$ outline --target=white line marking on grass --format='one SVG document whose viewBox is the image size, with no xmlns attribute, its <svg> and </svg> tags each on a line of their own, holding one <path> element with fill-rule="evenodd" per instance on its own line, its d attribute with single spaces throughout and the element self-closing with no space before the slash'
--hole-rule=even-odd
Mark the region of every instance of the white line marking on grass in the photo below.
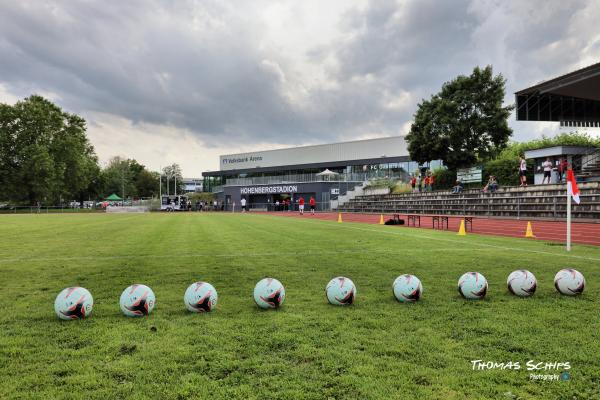
<svg viewBox="0 0 600 400">
<path fill-rule="evenodd" d="M 392 254 L 421 253 L 422 249 L 384 250 L 347 250 L 343 249 L 337 250 L 319 250 L 315 251 L 311 250 L 306 251 L 284 252 L 252 253 L 237 253 L 209 254 L 191 254 L 157 255 L 152 254 L 138 255 L 97 256 L 56 257 L 50 258 L 41 258 L 37 257 L 29 258 L 0 258 L 0 264 L 4 263 L 28 261 L 29 262 L 47 262 L 70 261 L 107 260 L 130 259 L 150 258 L 155 259 L 194 258 L 208 258 L 212 257 L 221 258 L 258 257 L 287 256 L 313 256 L 328 255 L 351 254 Z M 429 249 L 428 252 L 445 252 L 464 251 L 464 249 L 454 247 L 452 248 L 445 248 Z M 482 249 L 471 249 L 477 251 Z"/>
<path fill-rule="evenodd" d="M 372 232 L 417 238 L 434 240 L 463 245 L 467 244 L 471 245 L 498 249 L 512 251 L 518 251 L 546 255 L 594 261 L 600 261 L 600 258 L 586 256 L 582 256 L 570 254 L 565 254 L 549 252 L 538 250 L 526 249 L 518 247 L 509 247 L 484 243 L 471 242 L 465 243 L 464 241 L 419 234 L 413 234 L 405 232 L 381 230 L 361 228 L 356 226 L 347 226 L 348 222 L 339 225 L 336 221 L 322 220 L 320 219 L 310 220 L 295 218 L 289 218 L 301 222 L 319 224 L 322 226 L 351 229 L 368 232 Z M 261 215 L 255 214 L 252 216 L 264 217 L 268 215 Z M 282 219 L 282 217 L 272 216 L 267 216 L 269 217 Z M 463 247 L 462 251 L 468 250 Z"/>
</svg>

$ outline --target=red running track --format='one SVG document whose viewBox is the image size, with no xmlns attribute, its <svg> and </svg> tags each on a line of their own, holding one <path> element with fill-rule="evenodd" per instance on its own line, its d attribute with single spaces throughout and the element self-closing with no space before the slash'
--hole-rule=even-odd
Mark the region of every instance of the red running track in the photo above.
<svg viewBox="0 0 600 400">
<path fill-rule="evenodd" d="M 469 233 L 515 237 L 524 237 L 528 220 L 485 218 L 473 217 L 472 229 Z M 566 242 L 566 222 L 560 221 L 547 221 L 531 220 L 532 228 L 537 240 Z M 578 222 L 572 222 L 572 242 L 583 244 L 600 246 L 600 223 Z M 287 217 L 336 221 L 338 217 L 338 213 L 317 213 L 313 216 L 308 212 L 302 216 L 297 212 L 269 212 L 265 214 Z M 352 222 L 372 224 L 379 224 L 380 214 L 342 213 L 343 222 Z M 453 231 L 458 231 L 461 217 L 457 216 L 448 216 L 448 230 Z M 432 229 L 432 216 L 421 215 L 421 228 Z M 384 220 L 392 218 L 394 214 L 384 214 Z M 400 218 L 408 222 L 406 214 L 400 214 Z M 406 229 L 406 225 L 397 227 Z"/>
</svg>

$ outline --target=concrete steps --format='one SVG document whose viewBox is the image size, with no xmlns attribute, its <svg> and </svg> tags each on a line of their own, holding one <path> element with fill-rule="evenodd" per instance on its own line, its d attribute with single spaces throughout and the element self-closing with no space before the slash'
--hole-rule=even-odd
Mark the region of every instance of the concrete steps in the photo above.
<svg viewBox="0 0 600 400">
<path fill-rule="evenodd" d="M 370 196 L 360 195 L 337 209 L 343 212 L 389 213 L 463 215 L 523 218 L 562 219 L 566 218 L 566 189 L 564 184 L 560 185 L 539 185 L 527 187 L 504 187 L 493 193 L 483 193 L 479 190 L 468 190 L 461 194 L 453 194 L 448 191 L 441 191 L 422 193 L 375 195 Z M 600 221 L 600 182 L 591 182 L 579 184 L 581 201 L 579 205 L 573 203 L 572 214 L 574 218 L 596 220 Z"/>
</svg>

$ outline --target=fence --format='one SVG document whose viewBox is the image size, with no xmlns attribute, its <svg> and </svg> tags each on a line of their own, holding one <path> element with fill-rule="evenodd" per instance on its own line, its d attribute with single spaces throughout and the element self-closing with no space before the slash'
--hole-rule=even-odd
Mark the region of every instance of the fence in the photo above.
<svg viewBox="0 0 600 400">
<path fill-rule="evenodd" d="M 156 210 L 160 209 L 160 200 L 155 198 L 156 199 L 141 199 L 132 201 L 116 202 L 104 202 L 91 204 L 88 202 L 84 202 L 85 206 L 81 207 L 77 204 L 70 205 L 68 204 L 52 206 L 17 206 L 4 204 L 0 206 L 0 214 L 43 214 L 66 213 L 74 214 L 95 213 L 100 213 L 106 211 L 103 204 L 107 204 L 126 208 L 131 207 L 146 207 L 151 210 Z"/>
</svg>

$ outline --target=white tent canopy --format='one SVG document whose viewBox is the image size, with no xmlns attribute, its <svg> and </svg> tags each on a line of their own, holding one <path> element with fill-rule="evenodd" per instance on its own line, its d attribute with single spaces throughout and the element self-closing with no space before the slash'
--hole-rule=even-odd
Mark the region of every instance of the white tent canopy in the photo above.
<svg viewBox="0 0 600 400">
<path fill-rule="evenodd" d="M 330 176 L 335 176 L 339 175 L 339 174 L 328 169 L 325 169 L 325 170 L 321 172 L 316 174 L 318 176 L 327 176 L 332 177 Z"/>
</svg>

